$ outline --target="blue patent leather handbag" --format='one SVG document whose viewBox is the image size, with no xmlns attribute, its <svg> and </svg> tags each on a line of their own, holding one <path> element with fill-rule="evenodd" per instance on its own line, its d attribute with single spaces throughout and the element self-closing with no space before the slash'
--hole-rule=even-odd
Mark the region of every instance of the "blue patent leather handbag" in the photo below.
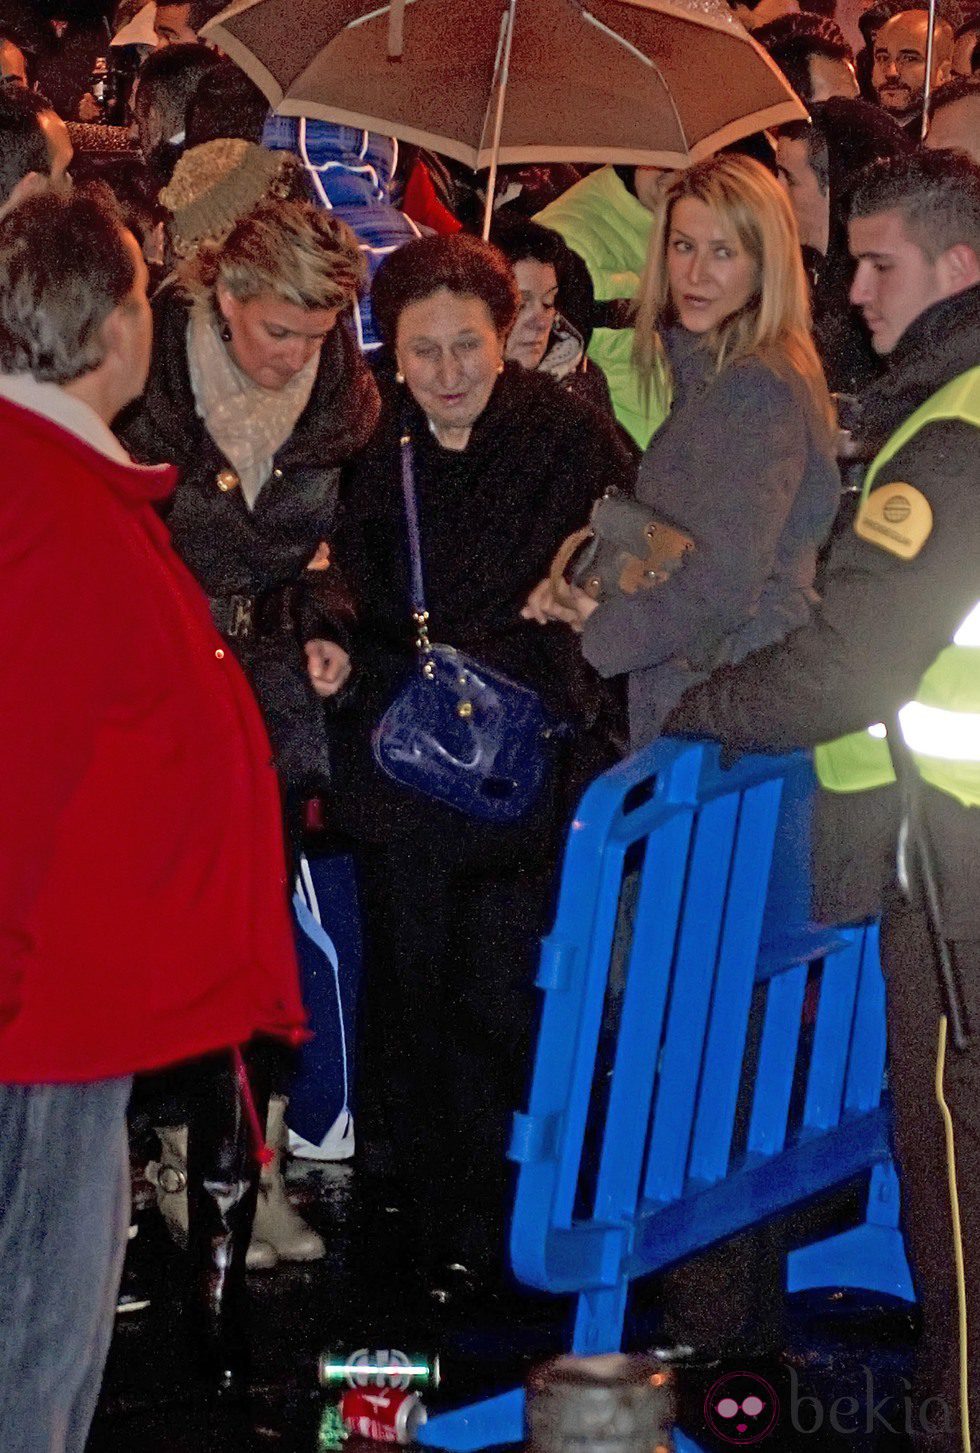
<svg viewBox="0 0 980 1453">
<path fill-rule="evenodd" d="M 418 654 L 415 671 L 385 712 L 373 735 L 373 752 L 378 765 L 391 779 L 472 817 L 499 823 L 517 821 L 531 809 L 543 786 L 550 766 L 552 727 L 537 693 L 450 646 L 429 641 L 410 435 L 401 439 L 401 471 L 411 568 L 412 608 Z"/>
</svg>

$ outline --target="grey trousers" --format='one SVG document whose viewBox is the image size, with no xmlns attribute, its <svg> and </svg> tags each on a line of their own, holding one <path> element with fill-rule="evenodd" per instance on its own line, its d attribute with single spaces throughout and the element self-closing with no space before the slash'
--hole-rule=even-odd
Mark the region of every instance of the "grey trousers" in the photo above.
<svg viewBox="0 0 980 1453">
<path fill-rule="evenodd" d="M 129 1077 L 74 1085 L 0 1085 L 0 1449 L 21 1453 L 82 1453 L 95 1408 L 109 1344 L 129 1218 L 129 1172 L 125 1117 L 132 1082 Z"/>
</svg>

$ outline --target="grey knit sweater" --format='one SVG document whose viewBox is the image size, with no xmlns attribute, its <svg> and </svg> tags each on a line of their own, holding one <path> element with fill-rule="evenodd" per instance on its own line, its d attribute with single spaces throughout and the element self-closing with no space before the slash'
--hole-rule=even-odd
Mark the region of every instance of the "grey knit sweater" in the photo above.
<svg viewBox="0 0 980 1453">
<path fill-rule="evenodd" d="M 670 330 L 665 341 L 675 380 L 672 413 L 652 439 L 640 466 L 637 495 L 667 520 L 689 531 L 697 546 L 677 575 L 652 591 L 603 603 L 592 615 L 583 634 L 583 654 L 604 677 L 629 673 L 631 746 L 635 749 L 656 737 L 664 717 L 685 689 L 722 661 L 733 660 L 781 638 L 806 620 L 816 596 L 812 586 L 818 549 L 828 533 L 839 499 L 839 480 L 828 433 L 816 416 L 805 385 L 780 378 L 762 359 L 751 357 L 726 366 L 718 373 L 701 340 L 679 328 Z"/>
</svg>

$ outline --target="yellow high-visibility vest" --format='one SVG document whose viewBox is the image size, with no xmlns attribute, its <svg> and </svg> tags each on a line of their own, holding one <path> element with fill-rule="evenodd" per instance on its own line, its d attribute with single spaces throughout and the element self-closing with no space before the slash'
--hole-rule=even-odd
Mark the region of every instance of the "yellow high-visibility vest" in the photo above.
<svg viewBox="0 0 980 1453">
<path fill-rule="evenodd" d="M 980 806 L 980 600 L 921 679 L 914 698 L 898 714 L 902 732 L 922 779 L 968 806 Z M 884 726 L 872 723 L 867 730 L 849 734 L 814 749 L 814 764 L 821 786 L 834 792 L 856 792 L 895 781 Z M 863 505 L 877 476 L 899 450 L 925 425 L 944 419 L 960 419 L 980 429 L 980 366 L 958 376 L 930 397 L 889 438 L 869 468 L 862 495 Z"/>
</svg>

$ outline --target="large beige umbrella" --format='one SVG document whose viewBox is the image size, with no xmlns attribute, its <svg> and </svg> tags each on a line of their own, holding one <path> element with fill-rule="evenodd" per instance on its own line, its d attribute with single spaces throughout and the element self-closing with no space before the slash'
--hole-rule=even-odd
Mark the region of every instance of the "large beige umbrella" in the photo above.
<svg viewBox="0 0 980 1453">
<path fill-rule="evenodd" d="M 202 32 L 241 66 L 282 114 L 312 117 L 390 134 L 451 156 L 475 169 L 491 166 L 490 193 L 496 164 L 549 161 L 608 162 L 677 168 L 762 128 L 805 116 L 805 110 L 774 64 L 734 18 L 724 0 L 398 0 L 379 8 L 367 0 L 234 0 Z"/>
</svg>

